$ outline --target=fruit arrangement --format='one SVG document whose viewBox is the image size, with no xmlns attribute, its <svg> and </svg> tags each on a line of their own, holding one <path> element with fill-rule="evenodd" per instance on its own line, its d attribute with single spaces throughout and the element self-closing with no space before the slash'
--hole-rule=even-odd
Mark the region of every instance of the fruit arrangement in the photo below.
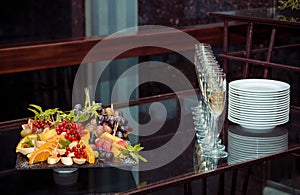
<svg viewBox="0 0 300 195">
<path fill-rule="evenodd" d="M 22 130 L 20 133 L 22 137 L 16 148 L 16 152 L 26 156 L 30 165 L 41 162 L 46 162 L 51 165 L 60 162 L 66 166 L 70 166 L 74 163 L 79 165 L 87 163 L 94 164 L 97 159 L 107 162 L 111 162 L 115 159 L 121 159 L 127 162 L 137 163 L 141 160 L 146 162 L 147 160 L 138 153 L 144 148 L 137 144 L 132 146 L 128 136 L 132 129 L 128 124 L 128 122 L 121 111 L 114 110 L 113 106 L 104 108 L 101 104 L 90 102 L 89 93 L 87 89 L 85 89 L 86 98 L 85 105 L 78 104 L 74 106 L 74 109 L 67 113 L 61 111 L 57 108 L 53 109 L 43 110 L 40 106 L 32 104 L 27 108 L 35 114 L 34 118 L 29 119 L 27 123 L 22 125 Z"/>
</svg>

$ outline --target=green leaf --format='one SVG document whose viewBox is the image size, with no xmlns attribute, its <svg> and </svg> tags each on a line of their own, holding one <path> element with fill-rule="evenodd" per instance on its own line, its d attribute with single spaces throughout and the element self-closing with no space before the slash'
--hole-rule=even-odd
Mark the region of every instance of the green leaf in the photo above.
<svg viewBox="0 0 300 195">
<path fill-rule="evenodd" d="M 148 160 L 140 155 L 141 154 L 138 154 L 138 158 L 143 161 L 146 162 L 148 162 Z"/>
<path fill-rule="evenodd" d="M 34 147 L 34 145 L 32 139 L 28 138 L 22 143 L 22 146 L 33 147 Z"/>
<path fill-rule="evenodd" d="M 36 110 L 29 108 L 27 109 L 31 111 L 35 114 L 34 119 L 35 120 L 37 120 L 37 118 L 39 114 Z"/>
<path fill-rule="evenodd" d="M 141 147 L 140 144 L 141 143 L 137 144 L 133 147 L 133 151 L 137 151 L 137 152 L 142 150 L 143 149 L 145 148 L 143 147 Z"/>
<path fill-rule="evenodd" d="M 43 111 L 41 107 L 42 106 L 40 106 L 33 104 L 28 105 L 32 107 L 34 107 L 37 111 L 38 109 L 39 113 L 42 113 Z"/>
<path fill-rule="evenodd" d="M 137 163 L 139 160 L 139 158 L 137 154 L 135 153 L 130 153 L 130 155 Z"/>
<path fill-rule="evenodd" d="M 72 141 L 66 140 L 59 140 L 59 142 L 61 145 L 63 149 L 67 148 L 71 142 Z"/>
<path fill-rule="evenodd" d="M 127 150 L 132 151 L 133 151 L 133 147 L 134 148 L 132 145 L 128 144 L 126 144 L 126 146 Z"/>
</svg>

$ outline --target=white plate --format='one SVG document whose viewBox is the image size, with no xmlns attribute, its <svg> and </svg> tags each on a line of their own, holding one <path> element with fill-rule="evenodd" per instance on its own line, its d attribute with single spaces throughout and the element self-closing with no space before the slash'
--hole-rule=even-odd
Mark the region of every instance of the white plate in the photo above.
<svg viewBox="0 0 300 195">
<path fill-rule="evenodd" d="M 228 139 L 232 139 L 232 141 L 239 140 L 240 142 L 247 143 L 251 142 L 254 143 L 266 143 L 271 142 L 282 141 L 288 139 L 288 134 L 287 132 L 284 134 L 279 136 L 267 137 L 259 137 L 260 134 L 263 135 L 267 133 L 256 133 L 254 134 L 258 136 L 255 137 L 251 136 L 243 136 L 235 134 L 229 133 L 228 135 Z M 254 133 L 255 132 L 248 132 L 246 129 L 246 132 L 250 133 Z M 269 132 L 268 133 L 270 133 L 274 131 L 274 129 Z M 275 129 L 278 128 L 277 126 Z"/>
<path fill-rule="evenodd" d="M 241 109 L 245 109 L 246 110 L 251 109 L 260 110 L 264 109 L 263 110 L 267 109 L 271 110 L 274 109 L 279 110 L 286 109 L 290 107 L 290 102 L 288 102 L 280 104 L 269 104 L 261 105 L 257 104 L 259 105 L 251 104 L 243 104 L 237 103 L 230 101 L 228 103 L 229 106 Z"/>
<path fill-rule="evenodd" d="M 235 148 L 233 149 L 244 151 L 246 150 L 251 151 L 255 150 L 262 151 L 267 151 L 276 150 L 284 148 L 288 147 L 287 146 L 287 140 L 284 140 L 278 143 L 271 143 L 271 141 L 268 145 L 266 144 L 261 145 L 259 144 L 247 143 L 243 143 L 231 142 L 233 141 L 228 142 L 228 147 Z"/>
<path fill-rule="evenodd" d="M 274 139 L 275 138 L 271 139 L 260 140 L 255 138 L 249 139 L 234 137 L 233 137 L 230 135 L 228 135 L 228 145 L 245 147 L 249 148 L 254 148 L 260 146 L 271 147 L 271 148 L 282 145 L 283 144 L 288 140 L 288 138 L 287 136 L 283 137 L 281 137 Z"/>
<path fill-rule="evenodd" d="M 265 118 L 274 118 L 283 117 L 290 114 L 288 110 L 281 112 L 268 112 L 264 113 L 256 112 L 246 112 L 239 110 L 237 110 L 233 108 L 227 110 L 229 115 L 234 115 L 240 117 L 244 117 L 258 119 Z"/>
<path fill-rule="evenodd" d="M 239 143 L 255 145 L 259 144 L 260 145 L 269 145 L 271 143 L 280 143 L 285 142 L 288 138 L 288 133 L 284 135 L 283 136 L 263 138 L 260 139 L 259 137 L 238 137 L 238 135 L 229 135 L 228 133 L 228 140 L 230 140 L 232 144 L 233 143 Z M 271 147 L 273 146 L 271 145 L 270 145 Z"/>
<path fill-rule="evenodd" d="M 268 145 L 255 145 L 247 144 L 249 145 L 243 144 L 232 143 L 228 144 L 228 148 L 231 148 L 240 151 L 244 152 L 248 151 L 252 152 L 253 151 L 265 152 L 274 151 L 285 149 L 287 148 L 287 140 L 284 141 L 280 143 L 271 143 Z M 274 144 L 274 147 L 271 147 L 272 144 Z"/>
<path fill-rule="evenodd" d="M 280 92 L 286 90 L 290 88 L 290 85 L 287 83 L 281 81 L 266 79 L 242 79 L 238 80 L 232 81 L 229 83 L 229 87 L 238 90 L 248 92 L 261 92 L 265 93 L 270 92 Z"/>
<path fill-rule="evenodd" d="M 263 148 L 252 149 L 242 148 L 244 149 L 238 148 L 232 148 L 228 146 L 228 150 L 232 152 L 236 155 L 241 156 L 246 156 L 254 154 L 270 154 L 285 150 L 287 149 L 287 146 L 283 146 L 279 148 L 269 149 L 264 150 Z"/>
<path fill-rule="evenodd" d="M 262 101 L 271 100 L 286 99 L 290 97 L 290 92 L 289 92 L 285 94 L 268 95 L 256 94 L 243 94 L 239 92 L 236 92 L 228 91 L 228 95 L 229 97 L 233 97 L 237 99 L 254 100 L 258 100 Z"/>
<path fill-rule="evenodd" d="M 256 115 L 257 113 L 258 115 L 260 114 L 277 115 L 283 113 L 289 113 L 290 111 L 290 106 L 286 106 L 286 105 L 283 106 L 278 108 L 272 107 L 265 108 L 261 109 L 253 107 L 246 108 L 244 107 L 239 107 L 235 105 L 229 104 L 228 106 L 228 110 L 231 111 L 241 113 Z"/>
<path fill-rule="evenodd" d="M 285 120 L 289 118 L 289 116 L 285 116 L 278 118 L 280 117 L 275 118 L 271 117 L 267 118 L 257 118 L 251 117 L 253 118 L 249 117 L 243 117 L 231 114 L 230 113 L 230 117 L 231 117 L 244 122 L 257 122 L 255 123 L 259 122 L 262 123 L 279 122 Z"/>
<path fill-rule="evenodd" d="M 276 121 L 262 121 L 250 120 L 252 119 L 248 120 L 243 120 L 235 118 L 231 116 L 235 121 L 239 122 L 240 125 L 249 126 L 249 125 L 260 126 L 268 125 L 269 126 L 275 126 L 285 123 L 285 122 L 289 120 L 288 119 L 287 117 Z"/>
<path fill-rule="evenodd" d="M 249 131 L 253 130 L 258 131 L 258 130 L 262 132 L 267 132 L 274 128 L 278 125 L 284 124 L 288 122 L 289 120 L 288 118 L 284 120 L 276 122 L 269 122 L 271 123 L 263 122 L 254 122 L 256 121 L 251 122 L 247 122 L 239 120 L 237 120 L 232 117 L 228 116 L 228 118 L 230 121 L 240 125 L 244 128 L 250 129 L 249 130 Z"/>
<path fill-rule="evenodd" d="M 284 124 L 288 122 L 289 120 L 289 118 L 286 118 L 286 119 L 279 122 L 270 123 L 262 122 L 254 122 L 256 121 L 251 122 L 247 122 L 239 120 L 234 118 L 229 115 L 228 118 L 230 121 L 240 125 L 244 128 L 247 128 L 249 132 L 250 131 L 256 131 L 267 132 L 274 128 L 278 125 Z"/>
<path fill-rule="evenodd" d="M 258 97 L 254 97 L 246 96 L 248 97 L 237 96 L 230 94 L 229 93 L 228 99 L 230 99 L 240 102 L 240 101 L 253 103 L 258 102 L 265 103 L 270 101 L 281 102 L 286 102 L 290 101 L 290 97 L 289 95 L 277 97 L 270 97 L 266 98 Z"/>
<path fill-rule="evenodd" d="M 290 89 L 288 89 L 283 91 L 269 92 L 253 92 L 238 90 L 231 87 L 229 87 L 228 92 L 228 94 L 232 94 L 238 96 L 256 97 L 268 98 L 269 97 L 276 97 L 285 96 L 289 94 L 290 94 Z"/>
<path fill-rule="evenodd" d="M 261 133 L 262 132 L 249 131 L 249 129 L 246 129 L 238 125 L 230 125 L 228 128 L 228 135 L 229 135 L 240 138 L 241 139 L 246 139 L 246 140 L 250 139 L 269 140 L 276 139 L 280 139 L 283 137 L 289 136 L 288 135 L 288 130 L 284 127 L 277 127 L 267 132 Z"/>
<path fill-rule="evenodd" d="M 255 113 L 248 112 L 248 113 L 236 110 L 230 109 L 228 111 L 228 115 L 230 115 L 239 118 L 246 118 L 257 120 L 262 120 L 266 119 L 267 120 L 279 118 L 283 118 L 284 117 L 289 116 L 289 112 L 287 111 L 280 112 L 276 113 L 277 112 L 271 112 L 263 114 L 259 113 L 260 114 L 253 112 Z"/>
</svg>

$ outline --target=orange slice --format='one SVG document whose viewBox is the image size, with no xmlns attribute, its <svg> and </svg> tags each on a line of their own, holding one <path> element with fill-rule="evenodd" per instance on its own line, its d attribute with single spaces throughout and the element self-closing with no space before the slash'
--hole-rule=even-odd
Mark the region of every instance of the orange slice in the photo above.
<svg viewBox="0 0 300 195">
<path fill-rule="evenodd" d="M 87 154 L 87 160 L 90 164 L 94 164 L 95 162 L 95 157 L 94 152 L 90 145 L 83 140 L 80 140 L 79 144 L 81 145 L 85 145 L 86 146 L 85 149 L 84 149 Z"/>
<path fill-rule="evenodd" d="M 39 149 L 34 152 L 30 155 L 29 162 L 29 164 L 32 164 L 40 162 L 46 161 L 47 159 L 50 155 L 52 150 L 48 148 L 44 148 L 46 149 Z"/>
<path fill-rule="evenodd" d="M 57 133 L 55 129 L 52 129 L 46 128 L 43 132 L 39 134 L 40 136 L 40 138 L 42 141 L 47 140 L 51 138 L 52 138 L 57 135 Z"/>
<path fill-rule="evenodd" d="M 58 143 L 59 142 L 55 140 L 51 140 L 45 143 L 41 146 L 40 147 L 39 149 L 46 149 L 47 148 L 52 150 L 57 147 Z"/>
</svg>

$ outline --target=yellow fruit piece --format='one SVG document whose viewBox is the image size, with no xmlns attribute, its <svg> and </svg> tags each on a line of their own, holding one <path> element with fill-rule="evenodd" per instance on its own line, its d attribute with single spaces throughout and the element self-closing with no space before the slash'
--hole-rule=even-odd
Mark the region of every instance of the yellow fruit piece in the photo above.
<svg viewBox="0 0 300 195">
<path fill-rule="evenodd" d="M 30 156 L 29 160 L 29 164 L 32 164 L 40 162 L 46 161 L 47 159 L 50 155 L 52 150 L 48 148 L 42 148 L 44 149 L 39 149 L 33 152 Z"/>
<path fill-rule="evenodd" d="M 43 132 L 39 134 L 40 138 L 41 141 L 42 139 L 42 141 L 50 139 L 57 135 L 57 133 L 55 129 L 50 129 L 46 128 Z"/>
<path fill-rule="evenodd" d="M 109 141 L 114 142 L 123 141 L 123 139 L 118 137 L 114 136 L 107 132 L 104 132 L 101 136 L 102 139 L 107 140 L 111 140 Z"/>
<path fill-rule="evenodd" d="M 49 140 L 49 141 L 45 143 L 31 154 L 29 160 L 29 164 L 33 164 L 39 162 L 46 161 L 49 156 L 50 156 L 52 152 L 58 145 L 58 141 L 56 140 Z"/>
<path fill-rule="evenodd" d="M 87 142 L 88 144 L 90 137 L 90 131 L 86 129 L 83 131 L 87 133 L 82 137 L 81 136 L 81 140 L 84 140 L 86 144 Z"/>
<path fill-rule="evenodd" d="M 82 158 L 73 158 L 73 160 L 75 163 L 80 165 L 85 163 L 86 161 L 86 159 Z"/>
<path fill-rule="evenodd" d="M 119 158 L 123 158 L 124 157 L 120 150 L 121 148 L 125 148 L 124 147 L 120 145 L 115 142 L 113 142 L 112 145 L 111 152 L 115 153 L 114 154 L 114 157 Z"/>
<path fill-rule="evenodd" d="M 81 145 L 85 145 L 85 147 L 86 145 L 85 150 L 87 154 L 87 160 L 90 164 L 94 164 L 95 162 L 95 157 L 94 152 L 90 145 L 89 146 L 88 142 L 83 141 L 85 140 L 80 140 L 79 144 Z"/>
<path fill-rule="evenodd" d="M 19 152 L 19 148 L 22 148 L 22 144 L 28 139 L 31 139 L 35 141 L 37 137 L 37 135 L 35 134 L 30 134 L 26 136 L 21 139 L 18 144 L 16 148 L 16 152 Z"/>
<path fill-rule="evenodd" d="M 58 141 L 56 140 L 49 140 L 49 141 L 43 144 L 39 149 L 43 149 L 47 148 L 52 150 L 58 146 Z"/>
</svg>

